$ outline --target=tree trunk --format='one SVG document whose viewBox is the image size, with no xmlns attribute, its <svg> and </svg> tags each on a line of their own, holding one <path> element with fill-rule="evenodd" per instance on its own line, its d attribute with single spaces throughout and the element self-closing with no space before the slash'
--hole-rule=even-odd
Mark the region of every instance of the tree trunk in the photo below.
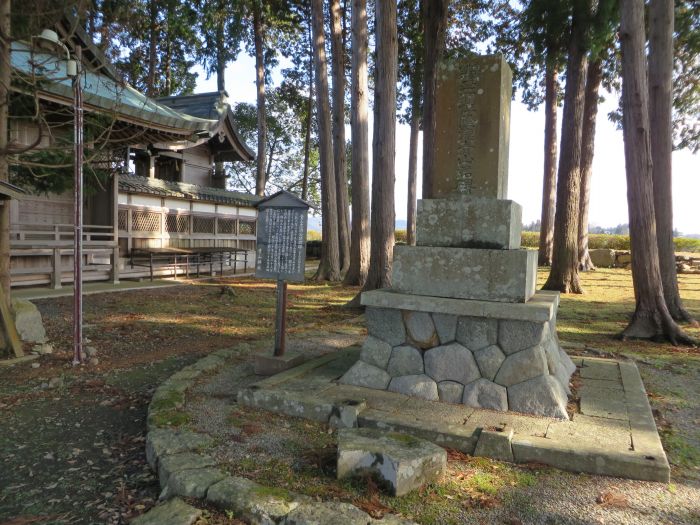
<svg viewBox="0 0 700 525">
<path fill-rule="evenodd" d="M 644 50 L 645 46 L 644 0 L 621 0 L 621 16 L 620 37 L 622 57 L 622 89 L 623 131 L 625 155 L 632 263 L 632 273 L 636 304 L 636 309 L 629 324 L 622 333 L 623 337 L 654 339 L 665 337 L 675 344 L 679 342 L 692 342 L 680 329 L 671 316 L 664 299 L 659 263 L 659 257 L 654 216 L 654 206 L 651 150 L 647 74 Z"/>
<path fill-rule="evenodd" d="M 538 261 L 539 266 L 551 266 L 554 229 L 556 190 L 557 140 L 557 110 L 558 86 L 557 69 L 553 57 L 547 61 L 545 76 L 545 121 L 544 144 L 544 166 L 542 206 Z"/>
<path fill-rule="evenodd" d="M 416 242 L 416 226 L 417 204 L 417 155 L 420 126 L 420 104 L 414 101 L 412 103 L 410 132 L 409 151 L 408 180 L 407 199 L 407 218 L 406 241 L 407 245 L 415 246 Z M 419 89 L 411 92 L 414 99 L 420 96 Z"/>
<path fill-rule="evenodd" d="M 330 0 L 331 20 L 331 42 L 333 85 L 333 129 L 334 169 L 336 181 L 338 216 L 340 262 L 341 266 L 341 273 L 345 274 L 349 268 L 350 262 L 350 244 L 348 190 L 346 163 L 345 125 L 345 63 L 343 39 L 342 14 L 339 0 Z"/>
<path fill-rule="evenodd" d="M 146 89 L 147 93 L 150 97 L 156 97 L 155 82 L 155 74 L 157 58 L 157 32 L 158 26 L 157 22 L 158 10 L 155 0 L 150 0 L 149 5 L 150 26 L 149 43 L 149 59 L 147 81 Z"/>
<path fill-rule="evenodd" d="M 581 177 L 580 168 L 585 82 L 587 64 L 585 43 L 586 23 L 590 9 L 590 0 L 582 0 L 574 11 L 568 57 L 561 143 L 559 160 L 555 222 L 551 271 L 543 289 L 559 291 L 563 293 L 582 293 L 578 273 L 578 217 L 580 205 L 579 194 Z"/>
<path fill-rule="evenodd" d="M 397 21 L 397 0 L 386 0 L 376 3 L 375 27 L 376 55 L 376 75 L 375 84 L 372 173 L 371 239 L 370 262 L 367 280 L 362 290 L 371 290 L 390 286 L 393 255 L 395 222 L 395 201 L 394 197 L 395 171 L 396 92 L 398 60 Z"/>
<path fill-rule="evenodd" d="M 217 89 L 221 96 L 225 91 L 225 75 L 226 65 L 225 48 L 227 44 L 225 41 L 224 24 L 224 17 L 219 14 L 216 27 L 216 67 Z M 212 186 L 221 189 L 226 189 L 226 175 L 223 162 L 218 160 L 215 164 L 213 182 Z M 218 6 L 219 13 L 223 13 L 224 7 L 223 2 L 219 1 Z"/>
<path fill-rule="evenodd" d="M 309 91 L 307 103 L 307 112 L 305 126 L 304 159 L 303 168 L 302 189 L 301 196 L 302 200 L 308 200 L 308 188 L 310 164 L 311 131 L 313 108 L 313 85 L 314 81 L 313 72 L 313 55 L 310 62 L 309 83 Z"/>
<path fill-rule="evenodd" d="M 323 280 L 338 281 L 341 277 L 340 270 L 338 236 L 338 224 L 333 156 L 331 132 L 331 122 L 327 66 L 325 47 L 323 0 L 311 0 L 315 71 L 317 116 L 319 141 L 319 154 L 321 181 L 322 226 L 322 241 L 321 260 L 314 279 Z"/>
<path fill-rule="evenodd" d="M 421 7 L 423 15 L 423 25 L 425 44 L 423 87 L 423 164 L 422 199 L 430 199 L 432 195 L 436 125 L 435 104 L 435 95 L 437 75 L 437 69 L 445 43 L 445 34 L 448 10 L 449 0 L 424 0 Z"/>
<path fill-rule="evenodd" d="M 368 106 L 368 40 L 366 0 L 353 0 L 351 16 L 352 38 L 351 89 L 351 119 L 352 141 L 351 149 L 352 209 L 350 267 L 345 278 L 345 284 L 363 286 L 367 278 L 370 247 L 369 220 L 369 173 Z"/>
<path fill-rule="evenodd" d="M 256 195 L 263 197 L 266 183 L 265 175 L 267 131 L 265 99 L 265 75 L 264 52 L 263 25 L 260 0 L 254 0 L 253 5 L 253 21 L 256 68 L 257 112 L 258 142 L 257 153 L 256 186 Z"/>
<path fill-rule="evenodd" d="M 10 53 L 11 19 L 11 0 L 0 0 L 0 181 L 9 182 L 9 169 L 7 156 L 8 136 L 8 125 L 9 113 L 8 109 L 9 95 L 9 88 L 11 80 Z M 10 208 L 8 200 L 0 208 L 0 285 L 9 306 L 11 281 L 10 270 Z"/>
<path fill-rule="evenodd" d="M 598 109 L 599 89 L 602 79 L 602 60 L 599 58 L 589 63 L 586 82 L 583 123 L 580 172 L 581 170 L 580 204 L 580 209 L 578 233 L 578 252 L 579 270 L 588 271 L 595 269 L 588 250 L 588 230 L 589 214 L 590 192 L 594 154 L 596 124 Z"/>
<path fill-rule="evenodd" d="M 685 310 L 679 294 L 673 237 L 672 168 L 672 91 L 673 57 L 674 5 L 673 0 L 651 0 L 649 10 L 649 111 L 650 125 L 654 132 L 650 137 L 653 168 L 654 201 L 657 239 L 661 277 L 665 300 L 671 316 L 678 321 L 694 322 L 691 315 Z"/>
</svg>

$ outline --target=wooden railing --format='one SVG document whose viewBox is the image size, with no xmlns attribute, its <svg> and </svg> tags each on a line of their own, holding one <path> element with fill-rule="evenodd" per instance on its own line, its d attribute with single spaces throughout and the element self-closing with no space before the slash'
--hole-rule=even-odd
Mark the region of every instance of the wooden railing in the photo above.
<svg viewBox="0 0 700 525">
<path fill-rule="evenodd" d="M 10 243 L 13 248 L 25 247 L 30 248 L 39 248 L 72 246 L 74 237 L 74 226 L 70 224 L 43 225 L 37 224 L 12 224 L 10 232 Z M 93 246 L 110 247 L 116 245 L 116 234 L 114 226 L 90 225 L 83 225 L 82 237 L 84 246 Z"/>
</svg>

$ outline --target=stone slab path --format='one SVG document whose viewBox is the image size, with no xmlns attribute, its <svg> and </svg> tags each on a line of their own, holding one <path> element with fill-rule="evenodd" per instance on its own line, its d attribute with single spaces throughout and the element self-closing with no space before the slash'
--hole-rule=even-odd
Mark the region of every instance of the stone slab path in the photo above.
<svg viewBox="0 0 700 525">
<path fill-rule="evenodd" d="M 397 394 L 338 384 L 336 378 L 357 356 L 357 350 L 349 350 L 312 361 L 287 372 L 258 382 L 239 391 L 239 402 L 246 405 L 323 422 L 328 420 L 337 408 L 350 400 L 365 407 L 357 416 L 359 426 L 409 433 L 473 455 L 482 428 L 507 427 L 513 429 L 512 451 L 516 463 L 542 463 L 570 471 L 609 475 L 634 479 L 668 482 L 670 470 L 636 364 L 629 362 L 590 358 L 575 359 L 580 374 L 578 390 L 580 409 L 570 421 L 475 409 L 461 405 L 442 404 Z"/>
</svg>

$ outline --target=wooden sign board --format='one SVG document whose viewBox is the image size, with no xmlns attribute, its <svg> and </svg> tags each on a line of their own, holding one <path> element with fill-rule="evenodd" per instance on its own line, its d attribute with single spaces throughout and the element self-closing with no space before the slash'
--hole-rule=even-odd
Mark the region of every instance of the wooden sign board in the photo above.
<svg viewBox="0 0 700 525">
<path fill-rule="evenodd" d="M 255 276 L 259 278 L 269 278 L 281 281 L 304 281 L 306 246 L 308 204 L 289 192 L 282 191 L 260 202 L 257 206 L 258 210 L 256 260 L 256 267 Z"/>
</svg>

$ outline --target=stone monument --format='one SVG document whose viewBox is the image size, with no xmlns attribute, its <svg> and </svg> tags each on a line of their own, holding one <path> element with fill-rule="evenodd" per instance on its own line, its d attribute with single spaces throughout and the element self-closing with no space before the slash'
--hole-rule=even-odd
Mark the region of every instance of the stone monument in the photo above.
<svg viewBox="0 0 700 525">
<path fill-rule="evenodd" d="M 341 377 L 341 383 L 401 393 L 430 400 L 464 404 L 477 408 L 527 413 L 566 419 L 570 377 L 576 367 L 560 346 L 555 332 L 559 293 L 536 291 L 537 251 L 520 249 L 522 207 L 507 199 L 509 120 L 512 79 L 511 70 L 501 56 L 476 56 L 440 64 L 437 91 L 437 126 L 434 198 L 418 201 L 416 246 L 395 246 L 392 288 L 362 293 L 369 333 L 358 361 Z"/>
</svg>

